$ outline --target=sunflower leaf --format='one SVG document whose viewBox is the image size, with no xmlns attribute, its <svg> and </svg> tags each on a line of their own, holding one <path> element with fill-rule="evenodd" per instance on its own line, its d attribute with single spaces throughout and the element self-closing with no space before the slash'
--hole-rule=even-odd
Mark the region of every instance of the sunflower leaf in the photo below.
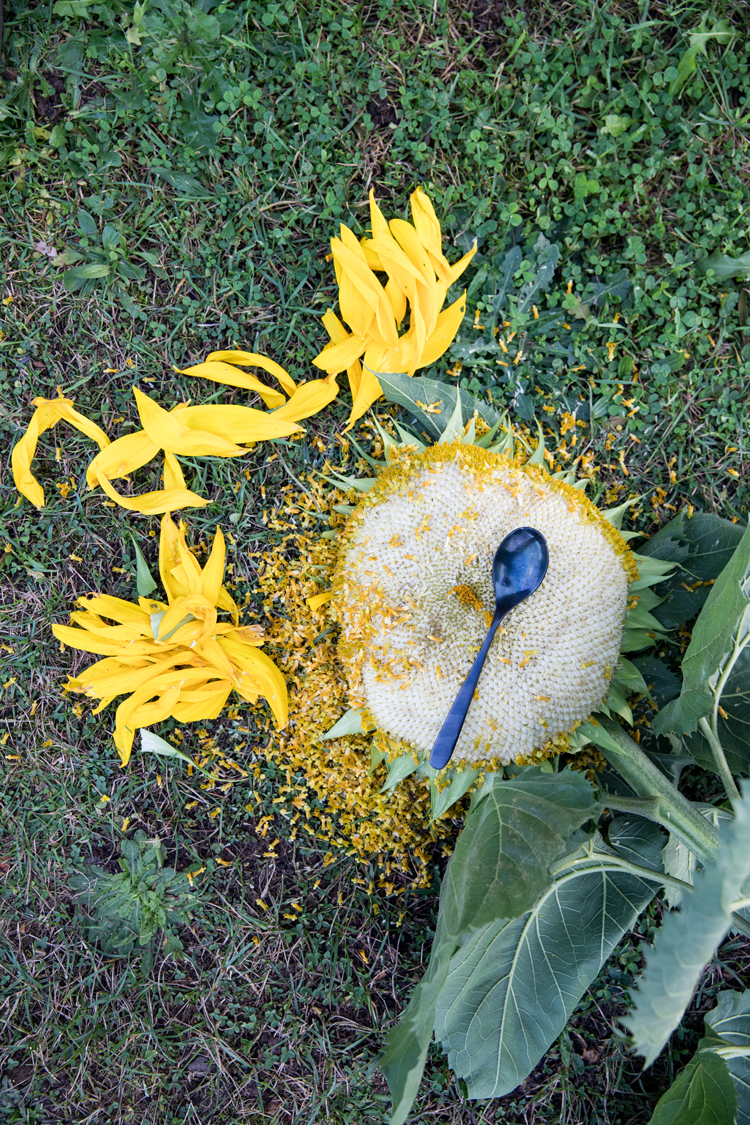
<svg viewBox="0 0 750 1125">
<path fill-rule="evenodd" d="M 732 904 L 740 898 L 743 885 L 750 875 L 750 785 L 745 784 L 742 798 L 734 803 L 735 818 L 720 826 L 721 845 L 714 859 L 707 861 L 701 872 L 695 876 L 693 893 L 682 901 L 681 912 L 668 915 L 656 936 L 654 946 L 646 953 L 646 969 L 638 983 L 633 1012 L 622 1021 L 632 1034 L 635 1048 L 645 1058 L 647 1067 L 657 1058 L 690 1002 L 701 973 L 732 925 Z"/>
<path fill-rule="evenodd" d="M 486 924 L 510 925 L 506 916 L 498 923 L 500 912 L 512 916 L 528 908 L 552 880 L 550 865 L 564 851 L 567 837 L 596 810 L 592 788 L 583 776 L 568 770 L 554 776 L 531 767 L 507 783 L 499 778 L 472 807 L 449 865 L 441 892 L 441 906 L 428 971 L 416 989 L 400 1023 L 390 1032 L 380 1064 L 386 1076 L 393 1100 L 392 1125 L 403 1125 L 416 1096 L 432 1035 L 436 1009 L 452 958 L 467 935 Z"/>
<path fill-rule="evenodd" d="M 410 377 L 403 374 L 376 373 L 387 401 L 403 406 L 421 425 L 432 439 L 439 439 L 455 411 L 459 395 L 464 418 L 471 418 L 475 412 L 491 427 L 502 420 L 500 414 L 492 407 L 476 398 L 464 390 L 421 376 Z"/>
<path fill-rule="evenodd" d="M 709 1040 L 700 1041 L 694 1057 L 680 1073 L 672 1085 L 661 1097 L 650 1120 L 649 1125 L 734 1125 L 737 1106 L 737 1098 L 726 1062 L 710 1050 L 701 1049 Z"/>
<path fill-rule="evenodd" d="M 705 1018 L 706 1027 L 714 1034 L 721 1037 L 725 1049 L 721 1054 L 733 1079 L 738 1103 L 737 1125 L 748 1125 L 750 1121 L 750 989 L 741 992 L 728 990 L 718 993 L 716 1006 Z"/>
<path fill-rule="evenodd" d="M 655 733 L 689 734 L 694 731 L 699 720 L 708 715 L 721 698 L 723 686 L 722 680 L 737 665 L 750 640 L 750 529 L 748 527 L 731 558 L 715 582 L 693 629 L 691 641 L 682 664 L 683 683 L 680 696 L 668 704 L 655 718 L 652 727 Z M 742 720 L 745 727 L 750 719 L 749 711 Z"/>
<path fill-rule="evenodd" d="M 625 870 L 619 857 L 596 851 L 571 859 L 525 915 L 510 921 L 499 919 L 474 932 L 454 955 L 436 1007 L 435 1032 L 455 1073 L 466 1081 L 470 1098 L 498 1097 L 510 1092 L 525 1079 L 563 1029 L 574 1008 L 621 937 L 657 891 L 659 875 L 654 871 L 654 883 Z M 649 824 L 645 832 L 660 833 L 658 827 Z"/>
</svg>

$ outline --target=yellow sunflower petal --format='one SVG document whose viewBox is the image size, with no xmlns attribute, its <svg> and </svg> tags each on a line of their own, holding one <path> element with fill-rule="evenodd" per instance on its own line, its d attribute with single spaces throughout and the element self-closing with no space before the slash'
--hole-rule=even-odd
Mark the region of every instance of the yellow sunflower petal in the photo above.
<svg viewBox="0 0 750 1125">
<path fill-rule="evenodd" d="M 226 552 L 224 536 L 221 529 L 217 527 L 210 556 L 201 574 L 200 583 L 200 591 L 212 604 L 217 605 L 221 591 L 224 573 Z"/>
<path fill-rule="evenodd" d="M 170 412 L 166 411 L 153 400 L 134 386 L 133 391 L 143 427 L 150 438 L 166 451 L 187 456 L 222 456 L 227 457 L 245 455 L 247 451 L 216 434 L 206 431 L 193 429 L 185 425 L 182 420 L 183 411 L 179 410 Z"/>
<path fill-rule="evenodd" d="M 117 439 L 95 457 L 88 467 L 86 472 L 88 487 L 94 489 L 98 483 L 98 475 L 99 471 L 109 480 L 126 477 L 153 459 L 159 452 L 159 445 L 153 441 L 143 429 Z"/>
<path fill-rule="evenodd" d="M 236 666 L 244 673 L 247 679 L 240 678 L 250 690 L 256 690 L 267 699 L 279 729 L 286 725 L 288 714 L 288 700 L 286 684 L 282 674 L 270 658 L 264 653 L 256 648 L 246 645 L 230 637 L 220 637 L 218 642 Z"/>
<path fill-rule="evenodd" d="M 223 384 L 237 387 L 256 392 L 260 395 L 266 406 L 270 408 L 280 405 L 285 401 L 285 396 L 282 392 L 269 387 L 262 383 L 257 377 L 244 372 L 237 368 L 221 361 L 212 360 L 184 369 L 178 369 L 179 373 L 209 379 Z"/>
<path fill-rule="evenodd" d="M 44 506 L 44 491 L 31 472 L 30 466 L 35 454 L 39 436 L 61 420 L 65 420 L 89 437 L 96 441 L 101 450 L 110 444 L 109 438 L 99 426 L 74 409 L 72 400 L 61 397 L 54 400 L 39 398 L 33 400 L 36 408 L 25 433 L 13 448 L 11 456 L 12 473 L 17 490 L 38 508 Z"/>
<path fill-rule="evenodd" d="M 176 457 L 170 451 L 165 451 L 165 460 L 163 476 L 163 485 L 165 490 L 176 489 L 186 489 L 186 484 L 182 470 Z"/>
<path fill-rule="evenodd" d="M 361 374 L 356 388 L 352 386 L 353 403 L 351 412 L 344 431 L 350 430 L 355 423 L 383 393 L 382 388 L 377 378 L 369 369 L 360 367 Z"/>
<path fill-rule="evenodd" d="M 126 498 L 117 492 L 103 473 L 97 472 L 97 482 L 109 498 L 120 506 L 129 510 L 149 515 L 158 515 L 187 507 L 204 507 L 210 502 L 189 490 L 181 489 L 175 489 L 154 491 L 143 494 L 136 498 Z"/>
<path fill-rule="evenodd" d="M 241 350 L 225 350 L 210 353 L 207 357 L 207 361 L 224 361 L 230 364 L 236 364 L 256 366 L 274 376 L 290 396 L 296 388 L 295 381 L 284 368 L 274 361 L 261 354 L 248 352 Z"/>
<path fill-rule="evenodd" d="M 219 434 L 230 441 L 238 443 L 253 442 L 287 436 L 296 432 L 303 432 L 303 428 L 293 422 L 280 419 L 275 415 L 256 409 L 239 405 L 210 405 L 187 407 L 180 412 L 180 419 L 187 427 Z M 273 405 L 280 406 L 287 400 L 281 395 Z"/>
<path fill-rule="evenodd" d="M 368 339 L 351 333 L 343 340 L 328 345 L 311 361 L 315 366 L 325 371 L 330 375 L 336 375 L 348 368 L 362 355 L 368 345 Z"/>
<path fill-rule="evenodd" d="M 297 421 L 315 414 L 326 407 L 337 396 L 339 388 L 333 377 L 329 375 L 328 379 L 312 380 L 299 386 L 287 403 L 274 412 L 274 416 Z"/>
<path fill-rule="evenodd" d="M 422 367 L 430 365 L 443 355 L 454 339 L 464 318 L 466 307 L 466 292 L 439 315 L 435 328 L 426 341 L 420 357 L 418 366 Z"/>
</svg>

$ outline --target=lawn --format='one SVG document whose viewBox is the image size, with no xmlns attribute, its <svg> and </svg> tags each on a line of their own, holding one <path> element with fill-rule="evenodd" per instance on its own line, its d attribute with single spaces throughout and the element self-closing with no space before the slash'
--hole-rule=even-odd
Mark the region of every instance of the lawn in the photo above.
<svg viewBox="0 0 750 1125">
<path fill-rule="evenodd" d="M 746 49 L 750 17 L 745 1 L 532 0 L 526 5 L 489 0 L 225 3 L 6 0 L 0 73 L 0 410 L 4 470 L 0 484 L 2 723 L 0 765 L 0 1120 L 4 1122 L 386 1123 L 391 1099 L 375 1058 L 424 967 L 436 923 L 438 884 L 462 821 L 458 807 L 435 836 L 416 827 L 393 865 L 377 833 L 357 841 L 343 800 L 321 796 L 321 778 L 345 766 L 326 758 L 312 787 L 303 755 L 279 757 L 267 707 L 235 705 L 207 723 L 160 725 L 162 735 L 217 775 L 213 782 L 178 761 L 137 752 L 121 770 L 109 710 L 98 716 L 61 687 L 86 661 L 52 637 L 80 595 L 100 591 L 135 600 L 139 553 L 156 574 L 159 520 L 122 509 L 85 486 L 93 443 L 63 423 L 41 437 L 33 467 L 47 501 L 37 510 L 14 489 L 9 453 L 28 425 L 35 397 L 65 393 L 112 438 L 138 429 L 133 384 L 167 408 L 180 401 L 260 404 L 257 396 L 179 373 L 215 349 L 240 348 L 270 356 L 299 381 L 320 377 L 310 361 L 328 341 L 320 319 L 338 297 L 328 241 L 344 222 L 359 238 L 369 229 L 369 189 L 389 216 L 407 216 L 410 192 L 422 185 L 440 218 L 451 263 L 477 242 L 479 251 L 449 299 L 468 287 L 466 318 L 448 352 L 421 375 L 459 388 L 508 416 L 530 443 L 540 430 L 557 469 L 574 468 L 603 508 L 631 502 L 623 527 L 649 537 L 684 508 L 746 524 L 750 494 L 748 427 L 750 224 L 750 80 Z M 258 443 L 243 459 L 185 458 L 187 483 L 211 503 L 183 513 L 203 559 L 218 522 L 227 536 L 229 580 L 244 619 L 270 629 L 267 651 L 293 677 L 292 647 L 325 650 L 314 623 L 299 624 L 312 579 L 303 551 L 331 551 L 337 515 L 311 522 L 303 547 L 291 507 L 333 470 L 368 475 L 364 456 L 383 453 L 369 415 L 345 434 L 351 402 L 344 376 L 337 401 L 304 423 L 305 435 Z M 736 935 L 721 947 L 668 1050 L 646 1075 L 615 1028 L 664 909 L 657 899 L 623 940 L 557 1043 L 514 1094 L 474 1103 L 435 1047 L 413 1121 L 646 1124 L 660 1094 L 694 1051 L 703 1012 L 725 981 L 750 986 L 750 942 Z M 101 897 L 120 862 L 152 884 L 163 864 L 179 873 L 168 894 L 175 913 L 140 945 L 116 931 Z M 494 344 L 499 292 L 514 295 L 502 356 Z M 712 800 L 714 779 L 694 765 L 685 774 L 693 798 Z M 156 461 L 133 475 L 131 495 L 161 487 Z M 690 634 L 674 631 L 660 655 L 674 665 Z M 321 732 L 329 728 L 343 698 L 319 700 Z M 396 410 L 381 400 L 374 413 L 390 428 Z M 299 584 L 283 585 L 300 558 Z M 86 895 L 91 863 L 102 873 Z"/>
</svg>

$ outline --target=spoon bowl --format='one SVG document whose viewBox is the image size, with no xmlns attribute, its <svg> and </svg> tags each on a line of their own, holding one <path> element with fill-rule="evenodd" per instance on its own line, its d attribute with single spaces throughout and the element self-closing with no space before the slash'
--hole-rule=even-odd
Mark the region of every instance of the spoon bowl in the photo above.
<svg viewBox="0 0 750 1125">
<path fill-rule="evenodd" d="M 548 550 L 545 538 L 536 528 L 520 527 L 507 535 L 500 544 L 494 556 L 492 572 L 496 604 L 493 619 L 483 644 L 434 743 L 430 757 L 430 767 L 441 769 L 448 764 L 463 727 L 486 657 L 498 626 L 508 613 L 538 589 L 545 577 L 548 566 Z"/>
</svg>

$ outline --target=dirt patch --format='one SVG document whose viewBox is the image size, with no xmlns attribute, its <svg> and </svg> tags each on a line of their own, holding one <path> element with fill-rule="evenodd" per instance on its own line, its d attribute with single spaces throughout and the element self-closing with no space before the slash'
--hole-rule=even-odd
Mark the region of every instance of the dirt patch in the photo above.
<svg viewBox="0 0 750 1125">
<path fill-rule="evenodd" d="M 374 98 L 369 101 L 367 105 L 367 111 L 372 119 L 373 123 L 376 128 L 386 128 L 391 124 L 395 124 L 399 118 L 395 107 L 388 97 L 385 98 Z"/>
<path fill-rule="evenodd" d="M 504 18 L 508 8 L 507 0 L 473 0 L 472 7 L 472 20 L 475 33 L 493 33 L 504 29 Z"/>
<path fill-rule="evenodd" d="M 53 70 L 49 70 L 41 73 L 45 84 L 37 84 L 33 93 L 33 98 L 37 119 L 51 125 L 57 124 L 65 115 L 65 109 L 62 102 L 61 94 L 65 87 L 65 80 L 60 72 Z"/>
</svg>

